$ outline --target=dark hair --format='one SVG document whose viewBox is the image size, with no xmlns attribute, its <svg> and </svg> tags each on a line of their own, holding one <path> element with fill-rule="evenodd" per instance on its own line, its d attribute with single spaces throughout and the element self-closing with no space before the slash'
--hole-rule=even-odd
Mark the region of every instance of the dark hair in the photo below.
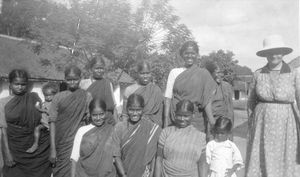
<svg viewBox="0 0 300 177">
<path fill-rule="evenodd" d="M 137 104 L 141 106 L 143 109 L 145 105 L 144 100 L 144 99 L 141 95 L 137 94 L 133 93 L 135 94 L 131 94 L 128 98 L 127 100 L 127 104 L 126 108 L 128 108 L 134 105 L 138 105 Z"/>
<path fill-rule="evenodd" d="M 53 94 L 56 94 L 59 90 L 58 85 L 55 83 L 50 82 L 46 84 L 42 87 L 42 91 L 44 94 L 46 90 L 51 90 L 52 95 Z"/>
<path fill-rule="evenodd" d="M 105 101 L 102 100 L 98 98 L 94 98 L 89 104 L 89 112 L 91 112 L 98 106 L 104 111 L 108 111 L 106 110 L 107 106 L 105 102 Z M 114 124 L 116 123 L 112 115 L 108 114 L 108 115 L 106 114 L 105 120 L 106 124 L 116 125 Z M 90 118 L 86 121 L 91 122 L 91 117 L 88 117 Z"/>
<path fill-rule="evenodd" d="M 191 115 L 194 111 L 194 104 L 189 100 L 182 100 L 176 104 L 176 114 L 179 113 L 191 113 Z"/>
<path fill-rule="evenodd" d="M 230 133 L 232 128 L 232 123 L 230 119 L 226 117 L 222 116 L 220 116 L 216 121 L 216 122 L 213 129 L 213 133 L 215 134 Z"/>
<path fill-rule="evenodd" d="M 105 56 L 103 55 L 99 56 L 95 56 L 89 61 L 88 68 L 91 69 L 99 60 L 100 62 L 103 66 L 104 68 L 105 66 L 105 61 L 104 60 Z"/>
<path fill-rule="evenodd" d="M 15 69 L 11 71 L 8 76 L 10 84 L 11 83 L 12 83 L 15 78 L 22 78 L 26 80 L 26 82 L 27 82 L 29 78 L 29 74 L 23 69 Z"/>
<path fill-rule="evenodd" d="M 139 72 L 146 68 L 150 70 L 151 70 L 151 64 L 150 63 L 146 61 L 141 61 L 143 62 L 139 62 L 137 66 L 137 72 Z"/>
<path fill-rule="evenodd" d="M 218 67 L 219 69 L 219 65 L 215 62 L 211 61 L 206 61 L 204 64 L 204 66 L 210 73 L 211 75 Z"/>
<path fill-rule="evenodd" d="M 188 41 L 184 43 L 181 47 L 179 53 L 182 58 L 182 56 L 185 50 L 187 50 L 187 48 L 192 47 L 198 55 L 199 51 L 199 49 L 198 44 L 194 41 Z"/>
<path fill-rule="evenodd" d="M 72 72 L 73 72 L 80 77 L 81 75 L 81 71 L 77 66 L 73 65 L 69 66 L 65 69 L 64 73 L 66 77 L 68 75 Z"/>
<path fill-rule="evenodd" d="M 98 106 L 104 111 L 106 111 L 107 106 L 105 102 L 102 100 L 98 98 L 96 98 L 92 99 L 92 100 L 89 104 L 89 111 L 92 112 L 93 108 L 94 110 L 96 106 Z"/>
</svg>

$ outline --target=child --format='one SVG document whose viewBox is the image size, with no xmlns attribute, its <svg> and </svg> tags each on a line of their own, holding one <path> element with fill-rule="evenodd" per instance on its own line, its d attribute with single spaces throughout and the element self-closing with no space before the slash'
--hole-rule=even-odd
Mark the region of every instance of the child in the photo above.
<svg viewBox="0 0 300 177">
<path fill-rule="evenodd" d="M 232 127 L 232 123 L 230 119 L 225 117 L 219 117 L 216 121 L 213 131 L 214 136 L 214 140 L 212 140 L 207 144 L 206 149 L 206 160 L 209 165 L 209 177 L 236 177 L 235 172 L 240 169 L 243 165 L 243 161 L 239 150 L 235 144 L 231 141 L 229 139 L 231 132 Z"/>
<path fill-rule="evenodd" d="M 44 85 L 42 89 L 43 94 L 45 98 L 45 103 L 44 101 L 41 105 L 38 101 L 35 106 L 42 114 L 41 122 L 42 123 L 35 127 L 34 134 L 34 142 L 32 146 L 25 152 L 31 153 L 35 152 L 37 150 L 38 146 L 38 142 L 40 135 L 40 131 L 43 129 L 47 128 L 48 131 L 49 129 L 49 125 L 48 120 L 49 122 L 48 115 L 48 110 L 54 96 L 58 91 L 57 85 L 53 83 L 49 83 L 45 85 Z"/>
</svg>

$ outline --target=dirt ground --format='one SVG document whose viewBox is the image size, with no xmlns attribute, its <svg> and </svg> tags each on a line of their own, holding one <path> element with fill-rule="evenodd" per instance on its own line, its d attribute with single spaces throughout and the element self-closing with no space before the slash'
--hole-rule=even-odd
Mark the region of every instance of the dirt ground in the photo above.
<svg viewBox="0 0 300 177">
<path fill-rule="evenodd" d="M 247 124 L 247 114 L 245 110 L 234 110 L 235 119 L 233 132 L 234 136 L 234 141 L 237 146 L 241 152 L 243 159 L 245 162 L 246 154 L 246 140 L 248 127 Z M 244 168 L 237 172 L 237 176 L 240 177 L 244 177 Z"/>
</svg>

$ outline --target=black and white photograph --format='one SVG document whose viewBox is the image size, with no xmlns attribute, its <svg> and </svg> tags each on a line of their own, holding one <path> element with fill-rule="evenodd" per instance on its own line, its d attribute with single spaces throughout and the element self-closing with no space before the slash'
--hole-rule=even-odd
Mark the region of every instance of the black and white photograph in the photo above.
<svg viewBox="0 0 300 177">
<path fill-rule="evenodd" d="M 0 177 L 300 177 L 300 0 L 0 0 Z"/>
</svg>

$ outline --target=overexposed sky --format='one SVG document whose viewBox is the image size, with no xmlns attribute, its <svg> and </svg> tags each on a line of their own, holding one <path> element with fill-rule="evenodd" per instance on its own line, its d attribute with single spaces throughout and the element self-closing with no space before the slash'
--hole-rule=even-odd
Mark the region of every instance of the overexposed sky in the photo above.
<svg viewBox="0 0 300 177">
<path fill-rule="evenodd" d="M 233 51 L 240 65 L 250 67 L 253 71 L 266 64 L 266 58 L 256 57 L 256 52 L 262 48 L 262 42 L 265 37 L 272 34 L 278 34 L 283 36 L 286 44 L 294 49 L 294 52 L 283 59 L 288 62 L 300 55 L 299 42 L 299 0 L 170 0 L 170 2 L 174 7 L 175 11 L 174 13 L 180 17 L 182 23 L 186 24 L 191 29 L 194 36 L 200 47 L 200 54 L 207 54 L 211 51 L 221 49 Z"/>
</svg>

